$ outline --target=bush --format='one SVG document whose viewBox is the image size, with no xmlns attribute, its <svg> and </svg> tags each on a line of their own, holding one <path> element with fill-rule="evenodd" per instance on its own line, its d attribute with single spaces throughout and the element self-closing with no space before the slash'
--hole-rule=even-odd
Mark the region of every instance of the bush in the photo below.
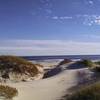
<svg viewBox="0 0 100 100">
<path fill-rule="evenodd" d="M 21 74 L 30 74 L 28 75 L 33 76 L 37 74 L 38 73 L 38 69 L 37 69 L 36 65 L 30 62 L 29 62 L 26 60 L 25 59 L 14 56 L 0 56 L 0 72 L 4 75 L 1 75 L 5 77 L 3 78 L 9 78 L 9 73 L 11 72 Z"/>
<path fill-rule="evenodd" d="M 98 61 L 96 62 L 95 63 L 96 66 L 92 69 L 96 72 L 100 72 L 100 61 Z"/>
<path fill-rule="evenodd" d="M 94 67 L 94 63 L 90 60 L 86 59 L 83 60 L 78 62 L 80 63 L 87 67 Z"/>
<path fill-rule="evenodd" d="M 98 64 L 96 65 L 100 65 L 100 61 L 98 61 L 94 63 Z"/>
<path fill-rule="evenodd" d="M 94 84 L 84 88 L 76 92 L 69 96 L 64 96 L 63 100 L 100 100 L 100 83 L 96 83 L 98 84 Z"/>
<path fill-rule="evenodd" d="M 16 88 L 13 88 L 8 86 L 0 85 L 0 96 L 6 99 L 10 99 L 10 100 L 14 97 L 18 95 L 18 92 Z"/>
</svg>

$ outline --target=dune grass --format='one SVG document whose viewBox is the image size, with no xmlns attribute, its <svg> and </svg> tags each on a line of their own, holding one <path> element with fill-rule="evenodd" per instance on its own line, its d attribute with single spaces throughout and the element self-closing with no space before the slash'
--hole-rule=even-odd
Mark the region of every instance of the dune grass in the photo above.
<svg viewBox="0 0 100 100">
<path fill-rule="evenodd" d="M 100 100 L 100 83 L 97 83 L 87 86 L 84 87 L 84 86 L 79 90 L 78 91 L 76 90 L 75 92 L 68 96 L 69 95 L 65 95 L 62 100 Z"/>
<path fill-rule="evenodd" d="M 85 66 L 90 68 L 95 67 L 95 63 L 88 59 L 84 59 L 80 61 L 79 62 L 79 63 L 84 65 Z"/>
<path fill-rule="evenodd" d="M 0 85 L 0 98 L 5 98 L 3 99 L 6 100 L 12 100 L 13 98 L 14 97 L 18 95 L 18 92 L 16 88 L 13 88 L 6 85 Z M 1 100 L 2 99 L 0 99 L 0 100 Z"/>
<path fill-rule="evenodd" d="M 0 72 L 6 72 L 3 74 L 7 74 L 8 73 L 9 75 L 9 72 L 22 73 L 20 74 L 27 73 L 28 73 L 32 76 L 36 75 L 38 73 L 38 69 L 37 69 L 36 65 L 22 58 L 14 56 L 0 56 Z"/>
<path fill-rule="evenodd" d="M 99 65 L 100 65 L 100 61 L 96 61 L 95 63 Z"/>
</svg>

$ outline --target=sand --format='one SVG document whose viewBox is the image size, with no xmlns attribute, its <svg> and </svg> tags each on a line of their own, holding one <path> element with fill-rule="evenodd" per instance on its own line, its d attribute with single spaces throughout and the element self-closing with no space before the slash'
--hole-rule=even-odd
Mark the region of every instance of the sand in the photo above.
<svg viewBox="0 0 100 100">
<path fill-rule="evenodd" d="M 56 100 L 61 98 L 64 94 L 68 92 L 68 88 L 69 89 L 77 84 L 77 72 L 81 69 L 72 69 L 70 70 L 63 70 L 58 74 L 54 76 L 44 79 L 43 79 L 36 81 L 27 82 L 13 83 L 8 83 L 10 84 L 6 83 L 9 85 L 13 87 L 15 87 L 18 89 L 19 95 L 13 99 L 16 100 Z M 84 68 L 83 70 L 85 70 Z"/>
</svg>

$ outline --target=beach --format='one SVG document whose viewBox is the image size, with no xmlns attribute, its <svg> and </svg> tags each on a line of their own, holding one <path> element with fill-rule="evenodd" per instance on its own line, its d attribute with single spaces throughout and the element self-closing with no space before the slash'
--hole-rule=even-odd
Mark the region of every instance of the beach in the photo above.
<svg viewBox="0 0 100 100">
<path fill-rule="evenodd" d="M 87 70 L 85 71 L 89 70 L 86 68 L 72 69 L 68 69 L 66 70 L 65 68 L 71 65 L 69 64 L 68 64 L 61 66 L 62 70 L 58 74 L 54 75 L 54 76 L 39 80 L 35 81 L 27 82 L 11 83 L 8 83 L 6 84 L 12 87 L 14 87 L 18 89 L 18 96 L 13 99 L 16 100 L 54 100 L 61 99 L 61 97 L 68 93 L 69 95 L 69 89 L 72 88 L 72 87 L 77 85 L 79 81 L 81 78 L 81 76 L 79 80 L 79 77 L 77 77 L 77 73 L 80 71 L 84 71 Z"/>
</svg>

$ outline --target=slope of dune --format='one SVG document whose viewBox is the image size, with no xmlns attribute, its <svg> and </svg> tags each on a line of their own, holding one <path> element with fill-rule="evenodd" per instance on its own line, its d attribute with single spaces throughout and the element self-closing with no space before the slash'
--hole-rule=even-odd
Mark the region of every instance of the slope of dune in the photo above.
<svg viewBox="0 0 100 100">
<path fill-rule="evenodd" d="M 82 77 L 77 77 L 77 73 L 80 71 L 85 71 L 86 69 L 86 71 L 89 69 L 83 68 L 79 69 L 72 69 L 68 70 L 70 69 L 67 70 L 63 69 L 60 73 L 54 76 L 44 79 L 43 79 L 36 81 L 28 82 L 12 83 L 7 84 L 14 87 L 16 87 L 18 89 L 19 93 L 18 97 L 17 97 L 13 100 L 56 100 L 60 98 L 67 92 L 64 92 L 69 90 L 67 89 L 69 89 L 77 84 L 78 82 L 81 78 Z M 68 67 L 70 64 L 66 65 L 66 66 L 64 65 L 63 67 Z"/>
<path fill-rule="evenodd" d="M 44 73 L 42 65 L 36 64 L 34 64 L 22 58 L 14 56 L 0 56 L 0 80 L 1 82 L 5 80 L 6 82 L 7 80 L 14 81 L 22 81 L 33 80 L 37 80 L 42 78 Z"/>
</svg>

